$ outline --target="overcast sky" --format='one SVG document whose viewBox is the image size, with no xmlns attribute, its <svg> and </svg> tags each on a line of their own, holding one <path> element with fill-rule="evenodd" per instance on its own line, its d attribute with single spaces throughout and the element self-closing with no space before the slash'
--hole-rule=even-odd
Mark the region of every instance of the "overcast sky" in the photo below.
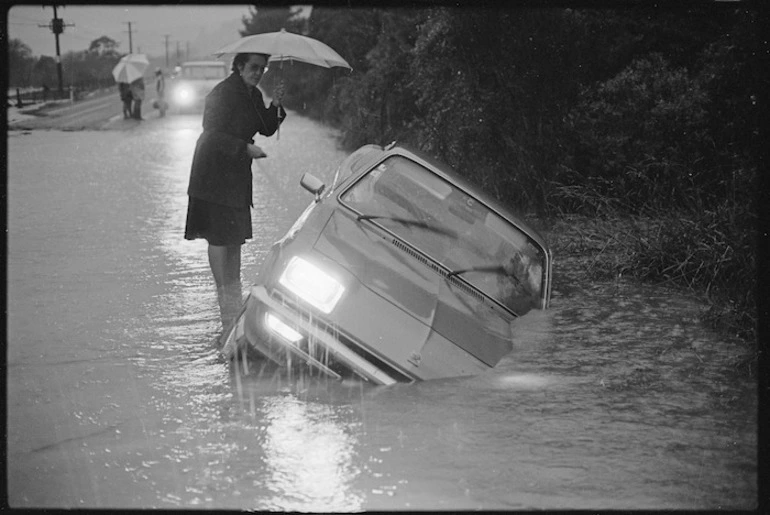
<svg viewBox="0 0 770 515">
<path fill-rule="evenodd" d="M 57 7 L 57 15 L 66 23 L 64 33 L 59 36 L 60 50 L 62 57 L 68 52 L 86 50 L 92 41 L 104 35 L 119 43 L 119 51 L 128 54 L 130 45 L 134 51 L 160 57 L 166 54 L 166 35 L 168 35 L 168 51 L 173 61 L 178 47 L 183 57 L 188 48 L 194 57 L 202 57 L 213 52 L 218 48 L 240 37 L 238 30 L 243 28 L 242 17 L 250 17 L 249 5 L 206 5 L 194 4 L 189 6 L 111 5 L 74 5 Z M 49 5 L 14 5 L 8 12 L 8 39 L 18 39 L 29 46 L 34 56 L 56 56 L 55 37 L 48 27 L 53 17 L 53 8 Z M 131 46 L 129 42 L 129 25 L 131 21 Z"/>
</svg>

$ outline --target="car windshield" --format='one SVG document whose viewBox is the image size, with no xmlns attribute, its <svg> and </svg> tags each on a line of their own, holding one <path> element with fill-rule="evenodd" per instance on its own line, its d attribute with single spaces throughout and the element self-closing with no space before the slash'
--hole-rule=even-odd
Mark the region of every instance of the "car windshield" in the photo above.
<svg viewBox="0 0 770 515">
<path fill-rule="evenodd" d="M 220 79 L 225 78 L 227 74 L 225 65 L 194 65 L 192 66 L 183 66 L 182 71 L 182 76 L 187 79 L 201 80 Z"/>
<path fill-rule="evenodd" d="M 545 256 L 543 249 L 523 232 L 470 195 L 414 161 L 401 156 L 392 156 L 362 177 L 341 195 L 341 202 L 356 211 L 362 223 L 377 223 L 420 250 L 485 293 L 519 315 L 541 305 Z"/>
</svg>

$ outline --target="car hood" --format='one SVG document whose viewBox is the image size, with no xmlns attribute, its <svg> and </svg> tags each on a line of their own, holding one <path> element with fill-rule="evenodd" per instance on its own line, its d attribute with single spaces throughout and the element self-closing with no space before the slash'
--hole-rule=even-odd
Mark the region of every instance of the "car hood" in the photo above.
<svg viewBox="0 0 770 515">
<path fill-rule="evenodd" d="M 515 317 L 456 277 L 447 278 L 445 271 L 401 240 L 364 222 L 357 221 L 349 213 L 334 211 L 315 243 L 314 249 L 335 262 L 355 277 L 361 287 L 352 288 L 335 311 L 347 314 L 351 318 L 367 316 L 362 310 L 375 305 L 367 296 L 374 295 L 396 309 L 387 310 L 391 318 L 395 312 L 398 319 L 385 321 L 389 324 L 414 327 L 410 334 L 418 351 L 426 345 L 435 345 L 435 333 L 446 339 L 489 366 L 493 366 L 512 349 L 510 323 Z M 362 341 L 381 341 L 383 334 L 367 334 Z M 381 324 L 372 324 L 373 331 L 389 331 Z M 368 317 L 383 317 L 384 313 L 372 312 Z"/>
</svg>

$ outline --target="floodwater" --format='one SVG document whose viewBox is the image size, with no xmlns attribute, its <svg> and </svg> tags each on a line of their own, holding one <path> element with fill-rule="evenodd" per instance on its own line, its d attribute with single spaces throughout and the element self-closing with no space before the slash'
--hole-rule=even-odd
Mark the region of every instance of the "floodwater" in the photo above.
<svg viewBox="0 0 770 515">
<path fill-rule="evenodd" d="M 757 502 L 757 394 L 755 381 L 730 366 L 740 348 L 698 324 L 699 301 L 670 291 L 615 282 L 588 284 L 572 263 L 556 260 L 552 309 L 525 316 L 514 351 L 493 370 L 479 376 L 383 387 L 267 372 L 236 373 L 210 345 L 219 328 L 216 296 L 203 242 L 183 240 L 187 183 L 193 148 L 201 127 L 199 115 L 149 119 L 130 131 L 10 132 L 8 138 L 7 492 L 12 507 L 107 508 L 224 508 L 286 511 L 593 509 L 751 509 Z M 261 141 L 269 156 L 255 165 L 254 238 L 243 249 L 243 284 L 250 284 L 271 242 L 282 236 L 312 198 L 297 183 L 306 170 L 328 181 L 344 153 L 336 150 L 332 132 L 294 115 L 285 124 L 279 137 Z"/>
</svg>

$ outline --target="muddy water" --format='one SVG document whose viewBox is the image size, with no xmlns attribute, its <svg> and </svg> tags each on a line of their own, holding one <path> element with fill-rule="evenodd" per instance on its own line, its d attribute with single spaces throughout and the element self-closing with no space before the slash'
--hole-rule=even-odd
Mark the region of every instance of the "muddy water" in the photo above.
<svg viewBox="0 0 770 515">
<path fill-rule="evenodd" d="M 189 166 L 201 118 L 182 116 L 149 120 L 129 131 L 8 133 L 8 290 L 7 401 L 8 497 L 13 507 L 168 508 L 220 508 L 315 511 L 442 509 L 665 509 L 752 508 L 757 496 L 756 384 L 730 369 L 738 348 L 697 324 L 700 301 L 670 291 L 619 283 L 588 284 L 570 261 L 556 262 L 557 283 L 550 312 L 534 312 L 523 319 L 515 350 L 492 371 L 481 376 L 377 388 L 352 381 L 340 383 L 253 368 L 244 376 L 220 360 L 210 344 L 218 330 L 216 297 L 203 243 L 182 240 Z M 344 154 L 335 149 L 333 135 L 310 121 L 290 117 L 278 138 L 261 141 L 270 156 L 255 166 L 254 239 L 244 247 L 243 278 L 248 285 L 271 242 L 282 235 L 311 199 L 297 184 L 307 170 L 327 180 Z"/>
</svg>

